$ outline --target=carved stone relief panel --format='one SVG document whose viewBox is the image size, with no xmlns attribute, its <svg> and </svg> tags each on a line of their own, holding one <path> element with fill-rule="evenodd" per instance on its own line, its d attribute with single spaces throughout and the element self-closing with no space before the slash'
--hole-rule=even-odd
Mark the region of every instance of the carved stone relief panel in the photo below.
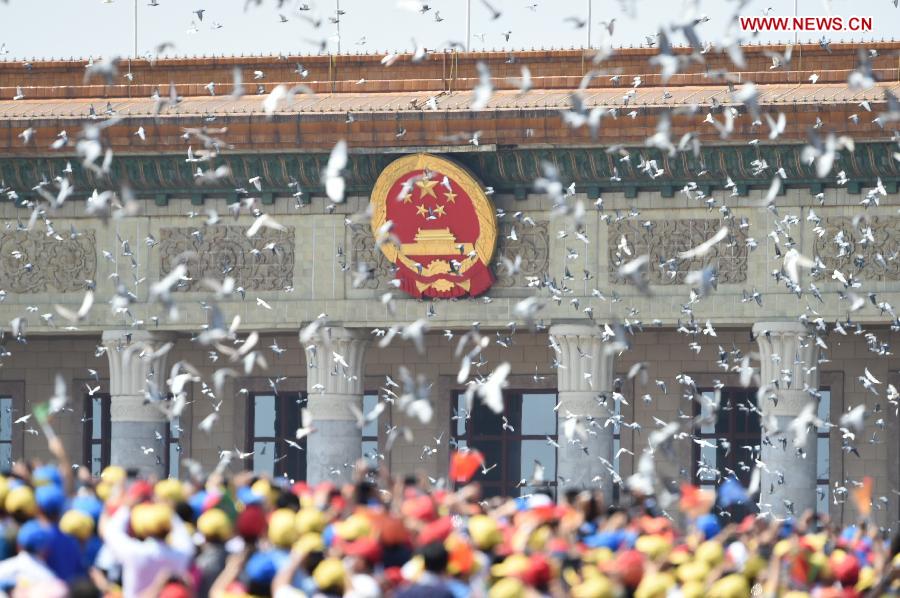
<svg viewBox="0 0 900 598">
<path fill-rule="evenodd" d="M 678 259 L 678 254 L 695 247 L 714 236 L 723 224 L 717 219 L 679 219 L 663 220 L 641 221 L 630 219 L 610 224 L 608 237 L 609 281 L 622 283 L 617 274 L 620 265 L 640 255 L 650 255 L 648 274 L 650 284 L 669 285 L 683 284 L 688 271 L 699 270 L 711 265 L 717 267 L 718 284 L 744 283 L 747 279 L 748 251 L 746 244 L 746 231 L 731 227 L 730 236 L 716 245 L 704 256 L 688 259 Z M 628 256 L 619 249 L 619 242 L 624 235 L 632 255 Z M 659 266 L 674 257 L 675 261 L 664 267 Z"/>
<path fill-rule="evenodd" d="M 498 225 L 498 240 L 494 259 L 491 267 L 496 279 L 494 288 L 527 287 L 527 277 L 540 277 L 548 272 L 550 260 L 550 249 L 547 222 L 537 222 L 533 225 L 519 223 L 503 222 Z M 505 260 L 515 261 L 518 255 L 521 259 L 517 272 L 513 274 L 505 264 Z M 515 239 L 510 238 L 513 229 L 515 229 Z"/>
<path fill-rule="evenodd" d="M 10 293 L 75 292 L 85 289 L 85 280 L 95 280 L 97 267 L 96 243 L 94 231 L 83 231 L 74 238 L 66 235 L 60 240 L 53 236 L 48 236 L 42 231 L 18 231 L 0 233 L 0 288 Z"/>
<path fill-rule="evenodd" d="M 293 285 L 295 249 L 295 229 L 290 227 L 283 231 L 264 229 L 251 239 L 246 236 L 247 227 L 235 225 L 218 226 L 206 228 L 182 227 L 161 229 L 159 250 L 161 275 L 165 276 L 176 263 L 183 263 L 187 265 L 189 281 L 182 283 L 176 290 L 189 291 L 200 291 L 202 278 L 221 280 L 226 276 L 234 278 L 238 284 L 248 290 L 265 291 L 277 291 Z"/>
<path fill-rule="evenodd" d="M 357 288 L 374 290 L 386 288 L 390 280 L 394 277 L 393 266 L 380 249 L 376 247 L 373 232 L 368 224 L 349 224 L 351 241 L 349 271 L 356 272 L 358 265 L 363 264 L 368 268 L 374 268 L 374 275 L 360 284 Z"/>
<path fill-rule="evenodd" d="M 851 217 L 838 217 L 824 218 L 821 226 L 825 233 L 816 237 L 814 251 L 826 266 L 828 277 L 836 269 L 860 279 L 879 281 L 900 281 L 900 218 L 872 216 L 865 220 L 861 220 L 855 228 Z"/>
</svg>

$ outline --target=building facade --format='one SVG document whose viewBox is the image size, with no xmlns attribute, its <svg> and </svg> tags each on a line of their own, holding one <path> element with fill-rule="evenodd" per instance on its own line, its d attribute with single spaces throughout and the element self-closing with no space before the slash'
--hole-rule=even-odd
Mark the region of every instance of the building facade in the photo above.
<svg viewBox="0 0 900 598">
<path fill-rule="evenodd" d="M 897 43 L 883 43 L 871 66 L 879 82 L 868 89 L 847 89 L 847 74 L 858 66 L 853 45 L 803 46 L 789 69 L 771 71 L 764 47 L 745 47 L 746 69 L 717 79 L 728 58 L 717 54 L 664 82 L 647 63 L 650 50 L 623 50 L 599 66 L 581 51 L 433 55 L 419 64 L 405 58 L 386 68 L 377 56 L 304 57 L 311 91 L 266 113 L 263 101 L 280 84 L 296 84 L 292 60 L 267 57 L 139 61 L 129 65 L 131 81 L 85 81 L 81 61 L 33 62 L 23 100 L 10 100 L 22 65 L 0 64 L 0 177 L 6 201 L 0 203 L 0 321 L 6 324 L 0 352 L 0 461 L 47 455 L 45 434 L 27 414 L 54 395 L 57 375 L 66 383 L 69 403 L 51 422 L 75 460 L 96 473 L 111 462 L 178 477 L 191 462 L 210 470 L 230 451 L 230 467 L 309 481 L 344 480 L 361 456 L 399 473 L 445 478 L 452 449 L 471 446 L 486 456 L 477 478 L 489 493 L 529 492 L 538 462 L 546 484 L 558 489 L 601 486 L 611 497 L 636 470 L 655 434 L 674 421 L 679 431 L 652 459 L 668 486 L 687 480 L 709 487 L 731 473 L 749 485 L 757 470 L 761 508 L 782 517 L 811 507 L 848 521 L 855 515 L 848 494 L 867 477 L 873 478 L 873 518 L 893 528 L 900 517 L 900 450 L 896 388 L 900 383 L 900 326 L 891 306 L 900 306 L 900 233 L 897 146 L 886 118 L 885 88 L 898 94 Z M 418 297 L 394 284 L 398 268 L 372 223 L 377 180 L 405 155 L 441 158 L 475 182 L 492 212 L 493 243 L 483 264 L 490 288 L 449 298 Z M 822 178 L 804 146 L 831 133 L 855 138 Z M 344 202 L 331 202 L 322 176 L 340 139 L 350 147 Z M 508 363 L 502 415 L 466 394 Z M 260 88 L 237 98 L 204 90 L 209 80 L 229 90 L 234 67 L 266 71 Z M 774 139 L 733 91 L 750 79 L 763 114 L 786 114 L 784 131 Z M 490 68 L 495 88 L 487 108 L 471 108 L 478 60 Z M 801 451 L 787 431 L 812 401 L 818 417 Z M 477 255 L 477 240 L 439 232 L 401 242 L 462 246 Z M 793 284 L 785 268 L 791 250 L 815 260 Z M 535 88 L 524 94 L 510 81 L 528 64 Z M 728 236 L 703 254 L 690 252 L 725 227 Z M 592 67 L 605 70 L 585 83 L 580 109 L 571 97 Z M 866 406 L 860 430 L 841 420 L 857 406 Z M 84 144 L 99 142 L 97 164 L 85 165 Z M 262 213 L 278 224 L 248 235 Z M 626 266 L 647 255 L 644 271 L 630 278 Z M 424 201 L 430 190 L 411 183 L 411 198 Z M 446 199 L 459 181 L 453 178 L 433 196 Z M 77 313 L 88 290 L 95 305 L 79 318 Z M 766 434 L 762 420 L 775 421 L 782 434 Z M 731 120 L 734 129 L 725 139 L 716 125 Z M 604 111 L 592 135 L 590 109 Z M 107 149 L 115 155 L 108 169 L 99 166 Z M 51 150 L 64 129 L 71 140 Z M 443 216 L 425 208 L 421 222 Z"/>
</svg>

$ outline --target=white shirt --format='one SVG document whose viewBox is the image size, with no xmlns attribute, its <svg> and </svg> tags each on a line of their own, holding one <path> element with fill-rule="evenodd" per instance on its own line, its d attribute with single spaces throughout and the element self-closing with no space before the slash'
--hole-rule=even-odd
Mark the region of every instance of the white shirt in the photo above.
<svg viewBox="0 0 900 598">
<path fill-rule="evenodd" d="M 17 586 L 23 583 L 32 584 L 49 581 L 57 579 L 54 573 L 41 561 L 30 554 L 23 551 L 13 557 L 0 561 L 0 581 L 4 584 L 13 584 Z"/>
<path fill-rule="evenodd" d="M 194 553 L 194 548 L 190 535 L 178 516 L 173 516 L 171 524 L 170 543 L 152 539 L 139 540 L 128 535 L 127 530 L 132 510 L 123 507 L 118 509 L 104 530 L 104 544 L 122 565 L 122 589 L 124 598 L 136 598 L 156 581 L 162 571 L 172 574 L 183 574 L 187 572 Z"/>
</svg>

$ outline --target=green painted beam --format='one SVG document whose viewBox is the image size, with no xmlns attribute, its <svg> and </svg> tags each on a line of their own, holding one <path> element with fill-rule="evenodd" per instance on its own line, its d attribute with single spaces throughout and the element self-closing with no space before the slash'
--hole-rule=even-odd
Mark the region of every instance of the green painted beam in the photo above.
<svg viewBox="0 0 900 598">
<path fill-rule="evenodd" d="M 533 188 L 533 181 L 542 175 L 542 163 L 551 156 L 559 171 L 560 180 L 585 190 L 592 199 L 604 192 L 620 190 L 632 195 L 644 190 L 675 194 L 687 181 L 697 181 L 705 191 L 722 190 L 728 176 L 734 181 L 741 196 L 751 189 L 767 189 L 771 177 L 754 175 L 750 163 L 757 159 L 783 165 L 792 188 L 808 188 L 813 195 L 837 186 L 834 176 L 818 179 L 813 166 L 801 160 L 802 144 L 760 145 L 756 147 L 737 145 L 702 147 L 700 159 L 710 169 L 701 182 L 696 179 L 695 160 L 678 155 L 671 157 L 653 148 L 635 147 L 632 152 L 657 161 L 665 173 L 653 180 L 628 162 L 610 162 L 605 147 L 563 147 L 551 149 L 504 148 L 491 151 L 454 153 L 448 156 L 471 170 L 484 184 L 517 197 Z M 137 196 L 159 199 L 159 195 L 189 197 L 196 195 L 234 197 L 232 180 L 222 180 L 199 189 L 191 168 L 180 153 L 156 155 L 117 154 L 109 175 L 100 178 L 74 161 L 69 179 L 75 188 L 74 199 L 85 197 L 94 189 L 119 189 L 126 180 Z M 296 180 L 307 194 L 322 195 L 321 174 L 328 160 L 328 153 L 279 153 L 219 155 L 217 164 L 230 167 L 236 182 L 264 173 L 263 188 L 274 195 L 291 195 L 291 181 Z M 900 164 L 891 157 L 897 147 L 889 141 L 858 141 L 853 155 L 842 151 L 839 163 L 849 179 L 850 193 L 859 193 L 880 178 L 888 189 L 896 190 L 900 181 Z M 0 180 L 23 197 L 34 197 L 32 187 L 44 177 L 66 176 L 62 172 L 71 157 L 49 155 L 30 157 L 0 157 Z M 344 174 L 348 193 L 369 193 L 381 171 L 400 154 L 365 153 L 352 154 Z M 611 181 L 613 165 L 617 168 L 620 181 Z"/>
</svg>

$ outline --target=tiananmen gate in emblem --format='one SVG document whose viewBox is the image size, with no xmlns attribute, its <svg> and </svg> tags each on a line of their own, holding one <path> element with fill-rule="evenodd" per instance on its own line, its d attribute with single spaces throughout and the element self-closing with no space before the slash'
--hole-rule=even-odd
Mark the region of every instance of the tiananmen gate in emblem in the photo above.
<svg viewBox="0 0 900 598">
<path fill-rule="evenodd" d="M 395 266 L 400 289 L 415 297 L 451 298 L 468 295 L 476 296 L 486 291 L 495 282 L 489 267 L 494 252 L 497 234 L 496 216 L 492 205 L 478 181 L 463 167 L 447 159 L 428 154 L 416 154 L 399 158 L 387 166 L 377 180 L 372 192 L 372 230 L 382 252 Z M 379 232 L 389 220 L 392 224 L 389 235 L 379 240 Z"/>
</svg>

